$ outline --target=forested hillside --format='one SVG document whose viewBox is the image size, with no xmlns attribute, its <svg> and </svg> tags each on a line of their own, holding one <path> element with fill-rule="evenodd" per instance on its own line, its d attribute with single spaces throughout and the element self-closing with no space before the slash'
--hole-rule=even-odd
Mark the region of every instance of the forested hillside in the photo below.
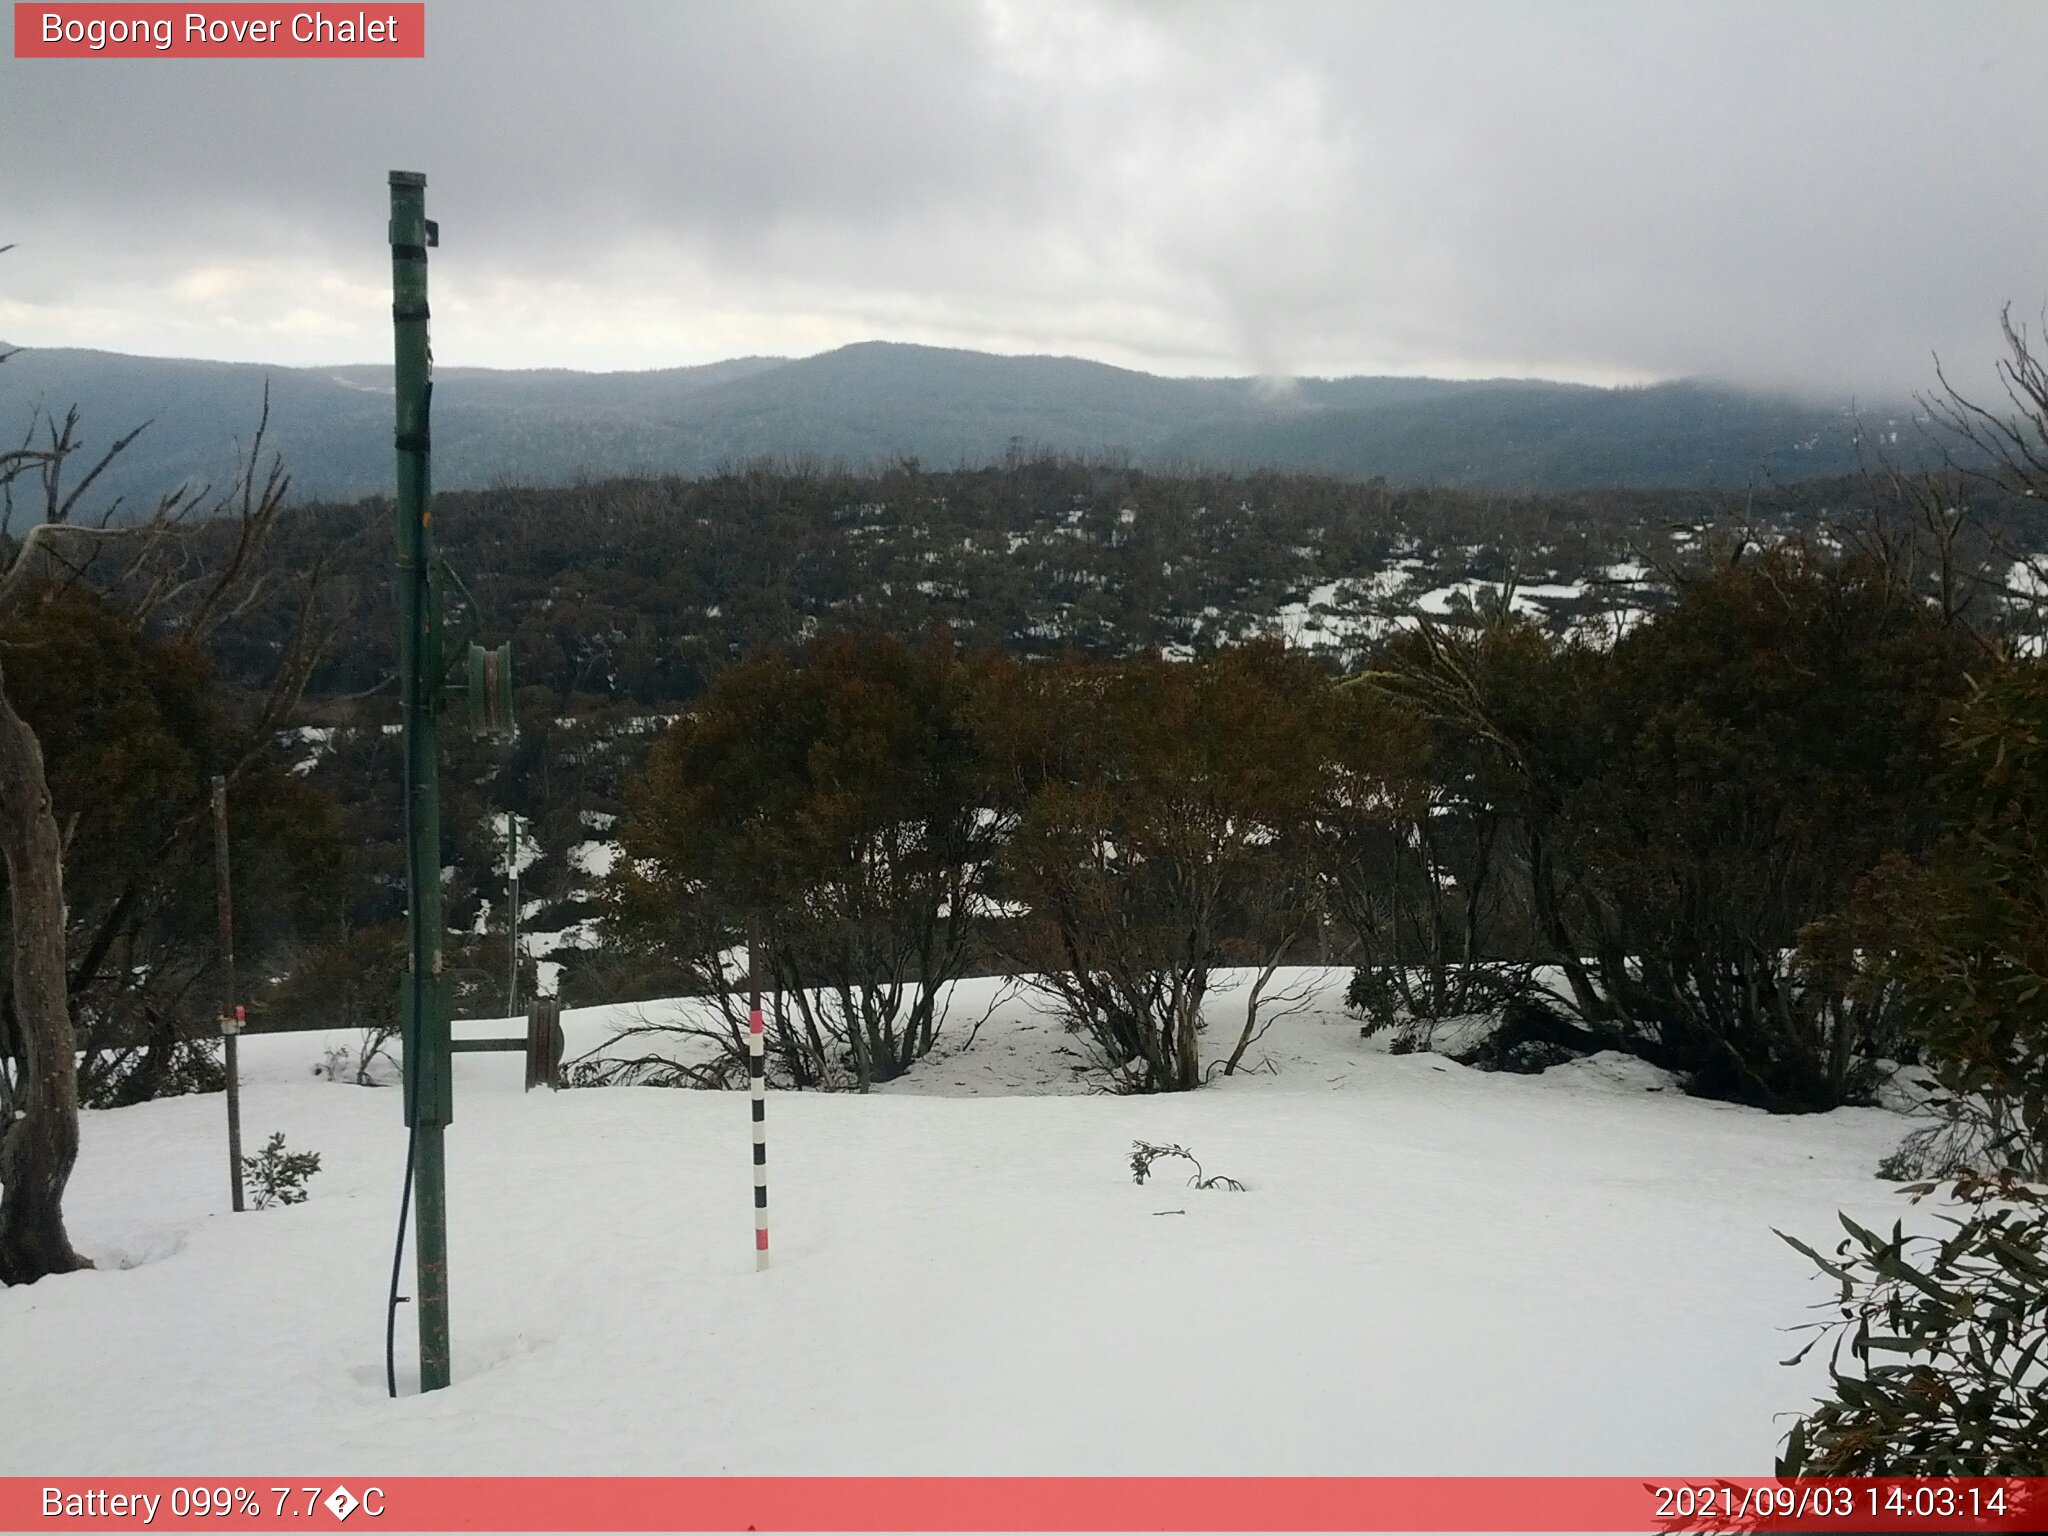
<svg viewBox="0 0 2048 1536">
<path fill-rule="evenodd" d="M 1467 616 L 1502 598 L 1555 633 L 1601 640 L 1666 603 L 1675 581 L 1726 555 L 1733 541 L 1804 532 L 1836 543 L 1912 511 L 1863 478 L 1808 482 L 1756 491 L 1603 491 L 1511 498 L 1301 475 L 1170 474 L 1044 457 L 990 470 L 941 472 L 899 467 L 868 475 L 756 469 L 695 480 L 615 480 L 562 489 L 505 488 L 440 496 L 435 517 L 443 549 L 482 606 L 491 635 L 512 639 L 527 707 L 556 713 L 669 707 L 693 699 L 728 661 L 836 629 L 911 634 L 946 624 L 963 644 L 1024 654 L 1193 654 L 1237 639 L 1273 635 L 1350 665 L 1415 616 Z M 389 503 L 299 507 L 278 530 L 276 559 L 294 571 L 323 558 L 345 619 L 308 696 L 313 707 L 372 688 L 391 668 Z M 1966 550 L 1988 583 L 2009 573 L 2005 550 L 2042 546 L 2038 505 L 1981 487 L 1973 492 L 1974 539 Z M 289 615 L 279 604 L 258 632 L 265 647 L 280 641 Z"/>
<path fill-rule="evenodd" d="M 1537 381 L 1361 378 L 1291 380 L 1165 378 L 1073 358 L 1023 357 L 870 342 L 803 359 L 746 358 L 697 367 L 618 373 L 441 368 L 434 397 L 435 477 L 442 489 L 554 484 L 624 475 L 708 475 L 760 458 L 873 468 L 911 459 L 939 468 L 993 466 L 1042 451 L 1166 468 L 1302 470 L 1508 493 L 1610 486 L 1739 486 L 1852 472 L 1878 448 L 1910 457 L 1920 445 L 1908 404 L 1816 403 L 1691 382 L 1612 390 Z M 140 503 L 189 478 L 224 482 L 270 388 L 271 440 L 286 453 L 302 496 L 345 498 L 379 493 L 389 482 L 390 378 L 388 367 L 283 368 L 24 347 L 0 376 L 0 419 L 26 421 L 35 409 L 76 406 L 100 442 L 144 420 L 152 425 L 108 473 L 105 488 Z"/>
<path fill-rule="evenodd" d="M 1517 634 L 1535 670 L 1501 694 L 1594 763 L 1615 759 L 1631 727 L 1733 645 L 1749 647 L 1756 672 L 1728 682 L 1746 698 L 1843 592 L 1918 593 L 1945 625 L 2023 654 L 2041 649 L 2039 585 L 2025 559 L 2048 548 L 2037 500 L 1970 485 L 1953 515 L 1923 482 L 1814 481 L 1760 491 L 1593 492 L 1512 498 L 1301 475 L 1178 474 L 1022 455 L 1005 468 L 940 472 L 902 465 L 869 475 L 760 468 L 699 479 L 614 480 L 560 489 L 500 488 L 438 497 L 434 522 L 451 569 L 449 644 L 512 642 L 519 738 L 506 749 L 445 732 L 445 886 L 462 1007 L 488 1010 L 505 991 L 506 812 L 520 815 L 521 919 L 527 976 L 578 1002 L 679 986 L 672 958 L 608 941 L 598 921 L 651 749 L 686 720 L 753 694 L 734 680 L 827 654 L 835 636 L 935 645 L 978 670 L 1064 656 L 1078 687 L 1172 688 L 1181 662 L 1229 669 L 1248 642 L 1284 641 L 1298 680 L 1220 710 L 1203 740 L 1238 740 L 1253 764 L 1272 760 L 1282 702 L 1320 692 L 1326 679 L 1419 664 L 1423 638 Z M 67 814 L 119 804 L 128 820 L 93 815 L 75 846 L 72 912 L 96 932 L 104 997 L 80 990 L 100 1095 L 120 1095 L 140 1019 L 171 1027 L 207 969 L 209 869 L 201 837 L 207 765 L 252 750 L 266 767 L 237 785 L 245 839 L 279 886 L 246 935 L 286 991 L 259 999 L 258 1018 L 318 1019 L 370 1028 L 390 1019 L 403 901 L 389 502 L 301 505 L 282 517 L 263 556 L 268 573 L 205 655 L 107 643 L 108 620 L 90 605 L 53 611 L 36 653 L 70 658 L 34 694 Z M 1776 548 L 1787 572 L 1829 572 L 1782 634 L 1764 617 L 1700 638 L 1661 671 L 1589 683 L 1625 645 L 1635 668 L 1685 636 L 1667 620 L 1711 588 L 1760 604 L 1791 577 L 1731 578 Z M 287 728 L 251 738 L 252 708 L 308 615 L 325 651 Z M 1503 916 L 1496 884 L 1460 876 L 1455 890 L 1490 904 L 1473 918 L 1472 939 L 1516 965 L 1563 942 L 1533 932 L 1526 894 Z M 1465 772 L 1454 752 L 1403 780 L 1426 796 Z M 1051 701 L 1046 725 L 1005 750 L 1027 751 L 1085 711 Z M 1557 768 L 1601 806 L 1619 794 L 1582 765 Z M 218 561 L 235 531 L 210 524 L 191 556 Z M 1405 728 L 1354 735 L 1363 751 L 1400 749 Z M 1570 699 L 1602 701 L 1596 716 L 1543 718 Z M 1320 941 L 1352 955 L 1366 942 L 1324 923 Z M 961 963 L 1010 966 L 980 936 Z M 1481 821 L 1519 814 L 1507 800 L 1480 808 Z M 1860 704 L 1823 733 L 1846 740 Z M 1289 764 L 1317 761 L 1320 748 L 1277 752 Z M 1856 658 L 1869 647 L 1850 638 L 1825 653 Z M 1652 824 L 1670 808 L 1661 791 L 1644 804 Z M 1029 719 L 1028 699 L 989 718 Z"/>
</svg>

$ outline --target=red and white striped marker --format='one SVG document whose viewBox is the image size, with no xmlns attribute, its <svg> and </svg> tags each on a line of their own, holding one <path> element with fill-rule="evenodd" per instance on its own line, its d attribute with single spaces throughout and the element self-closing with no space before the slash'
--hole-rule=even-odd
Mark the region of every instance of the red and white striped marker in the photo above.
<svg viewBox="0 0 2048 1536">
<path fill-rule="evenodd" d="M 749 1047 L 754 1189 L 756 1270 L 769 1268 L 768 1196 L 765 1137 L 765 1043 L 763 1011 L 757 1004 L 751 1008 L 749 1023 Z"/>
</svg>

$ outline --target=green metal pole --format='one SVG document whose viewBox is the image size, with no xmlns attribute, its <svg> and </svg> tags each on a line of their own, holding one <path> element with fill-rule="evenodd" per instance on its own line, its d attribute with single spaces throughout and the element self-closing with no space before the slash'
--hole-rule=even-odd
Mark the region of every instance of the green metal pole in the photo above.
<svg viewBox="0 0 2048 1536">
<path fill-rule="evenodd" d="M 414 1141 L 416 1286 L 422 1391 L 444 1388 L 450 1381 L 445 1178 L 443 1131 L 451 1118 L 449 1026 L 444 971 L 438 783 L 438 715 L 445 669 L 441 653 L 439 584 L 431 528 L 429 415 L 431 383 L 427 295 L 427 247 L 436 233 L 424 217 L 424 174 L 393 171 L 389 176 L 395 358 L 397 497 L 395 502 L 400 695 L 405 771 L 410 957 L 406 981 L 406 1110 Z"/>
</svg>

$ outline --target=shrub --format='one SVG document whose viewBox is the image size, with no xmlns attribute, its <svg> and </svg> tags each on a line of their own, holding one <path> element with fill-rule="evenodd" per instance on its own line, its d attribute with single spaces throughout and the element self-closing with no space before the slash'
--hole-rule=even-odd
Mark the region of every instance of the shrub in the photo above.
<svg viewBox="0 0 2048 1536">
<path fill-rule="evenodd" d="M 242 1157 L 243 1169 L 253 1189 L 255 1208 L 304 1203 L 307 1198 L 306 1182 L 320 1169 L 320 1154 L 309 1152 L 294 1152 L 287 1149 L 283 1133 L 275 1132 L 259 1153 Z"/>
</svg>

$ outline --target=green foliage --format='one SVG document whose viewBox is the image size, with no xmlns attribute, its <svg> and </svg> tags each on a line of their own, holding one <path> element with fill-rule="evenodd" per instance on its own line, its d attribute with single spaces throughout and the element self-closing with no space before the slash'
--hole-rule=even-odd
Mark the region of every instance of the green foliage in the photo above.
<svg viewBox="0 0 2048 1536">
<path fill-rule="evenodd" d="M 10 697 L 39 734 L 59 822 L 78 821 L 66 854 L 67 897 L 72 901 L 121 882 L 135 866 L 153 857 L 207 775 L 210 742 L 225 736 L 225 725 L 204 652 L 183 642 L 151 641 L 119 610 L 76 592 L 55 597 L 14 622 L 1 637 L 22 663 L 9 668 Z"/>
<path fill-rule="evenodd" d="M 250 1184 L 256 1209 L 304 1203 L 308 1197 L 307 1182 L 320 1169 L 321 1159 L 318 1153 L 288 1151 L 283 1133 L 275 1131 L 258 1154 L 243 1156 L 243 1169 Z"/>
<path fill-rule="evenodd" d="M 1324 583 L 1345 583 L 1337 606 L 1356 613 L 1364 577 L 1404 577 L 1371 599 L 1382 621 L 1427 588 L 1509 578 L 1590 583 L 1585 599 L 1544 597 L 1542 622 L 1508 622 L 1485 600 L 1370 657 L 1380 718 L 1340 730 L 1334 780 L 1367 792 L 1323 801 L 1312 833 L 1324 944 L 1352 945 L 1361 1000 L 1379 1021 L 1413 1021 L 1487 1010 L 1516 995 L 1534 962 L 1567 964 L 1573 1003 L 1602 1042 L 1679 1068 L 1701 1090 L 1791 1109 L 1855 1098 L 1897 1021 L 1896 987 L 1869 987 L 1860 944 L 1824 946 L 1814 926 L 1880 849 L 1921 847 L 1928 817 L 1913 787 L 1926 715 L 1904 656 L 1918 634 L 1897 594 L 1918 578 L 1851 582 L 1829 557 L 1743 555 L 1717 574 L 1717 527 L 1831 524 L 1875 493 L 1857 484 L 1768 485 L 1748 499 L 1690 492 L 1488 500 L 1452 492 L 1278 474 L 1153 473 L 1127 465 L 1060 461 L 1018 444 L 1000 469 L 933 472 L 908 461 L 863 474 L 811 465 L 730 468 L 700 481 L 614 481 L 554 489 L 503 488 L 442 498 L 449 550 L 519 650 L 523 736 L 500 767 L 452 740 L 446 814 L 451 922 L 468 930 L 481 902 L 499 911 L 488 816 L 520 809 L 550 851 L 525 888 L 550 908 L 529 926 L 560 929 L 591 914 L 559 854 L 584 837 L 579 811 L 618 812 L 652 735 L 720 675 L 835 632 L 916 634 L 943 620 L 967 643 L 1021 658 L 1200 656 L 1287 615 L 1351 666 L 1367 655 L 1364 634 L 1316 633 Z M 389 608 L 386 554 L 360 508 L 309 508 L 278 535 L 287 562 L 331 548 L 361 602 L 320 686 L 368 698 L 331 701 L 319 717 L 346 725 L 302 783 L 341 802 L 346 923 L 361 930 L 399 917 L 396 757 L 378 731 Z M 560 986 L 582 1001 L 726 990 L 744 848 L 702 892 L 670 870 L 632 942 L 574 956 Z M 1597 573 L 1624 557 L 1687 585 L 1681 613 L 1658 614 L 1619 653 L 1557 639 L 1608 601 L 1659 610 L 1670 591 L 1661 577 L 1603 591 Z M 792 996 L 775 1003 L 776 1068 L 789 1081 L 858 1075 L 824 1030 L 815 1048 Z M 1261 882 L 1272 916 L 1229 918 L 1228 963 L 1258 966 L 1287 952 L 1297 880 Z M 1037 921 L 977 919 L 974 942 L 1033 968 L 1063 957 L 1041 913 Z M 288 616 L 258 607 L 249 643 L 225 663 L 255 676 Z M 1458 695 L 1456 710 L 1382 685 L 1400 675 Z M 2012 516 L 2023 548 L 2040 544 L 2038 505 L 2010 502 Z M 477 972 L 494 993 L 502 968 L 485 939 Z M 624 938 L 627 907 L 613 903 L 606 935 Z M 1880 722 L 1903 722 L 1894 765 Z M 1014 870 L 989 894 L 1020 901 Z M 1038 729 L 1073 730 L 1056 711 Z M 1929 697 L 1953 679 L 1927 674 Z"/>
<path fill-rule="evenodd" d="M 1847 1235 L 1831 1259 L 1795 1238 L 1779 1234 L 1840 1286 L 1833 1321 L 1812 1326 L 1835 1343 L 1829 1370 L 1834 1393 L 1789 1431 L 1776 1467 L 1779 1476 L 2048 1476 L 2048 1207 L 2039 1190 L 2008 1181 L 1963 1180 L 1956 1188 L 1969 1210 L 1963 1218 L 1943 1218 L 1947 1237 L 1907 1235 L 1899 1223 L 1884 1237 L 1842 1216 Z"/>
</svg>

